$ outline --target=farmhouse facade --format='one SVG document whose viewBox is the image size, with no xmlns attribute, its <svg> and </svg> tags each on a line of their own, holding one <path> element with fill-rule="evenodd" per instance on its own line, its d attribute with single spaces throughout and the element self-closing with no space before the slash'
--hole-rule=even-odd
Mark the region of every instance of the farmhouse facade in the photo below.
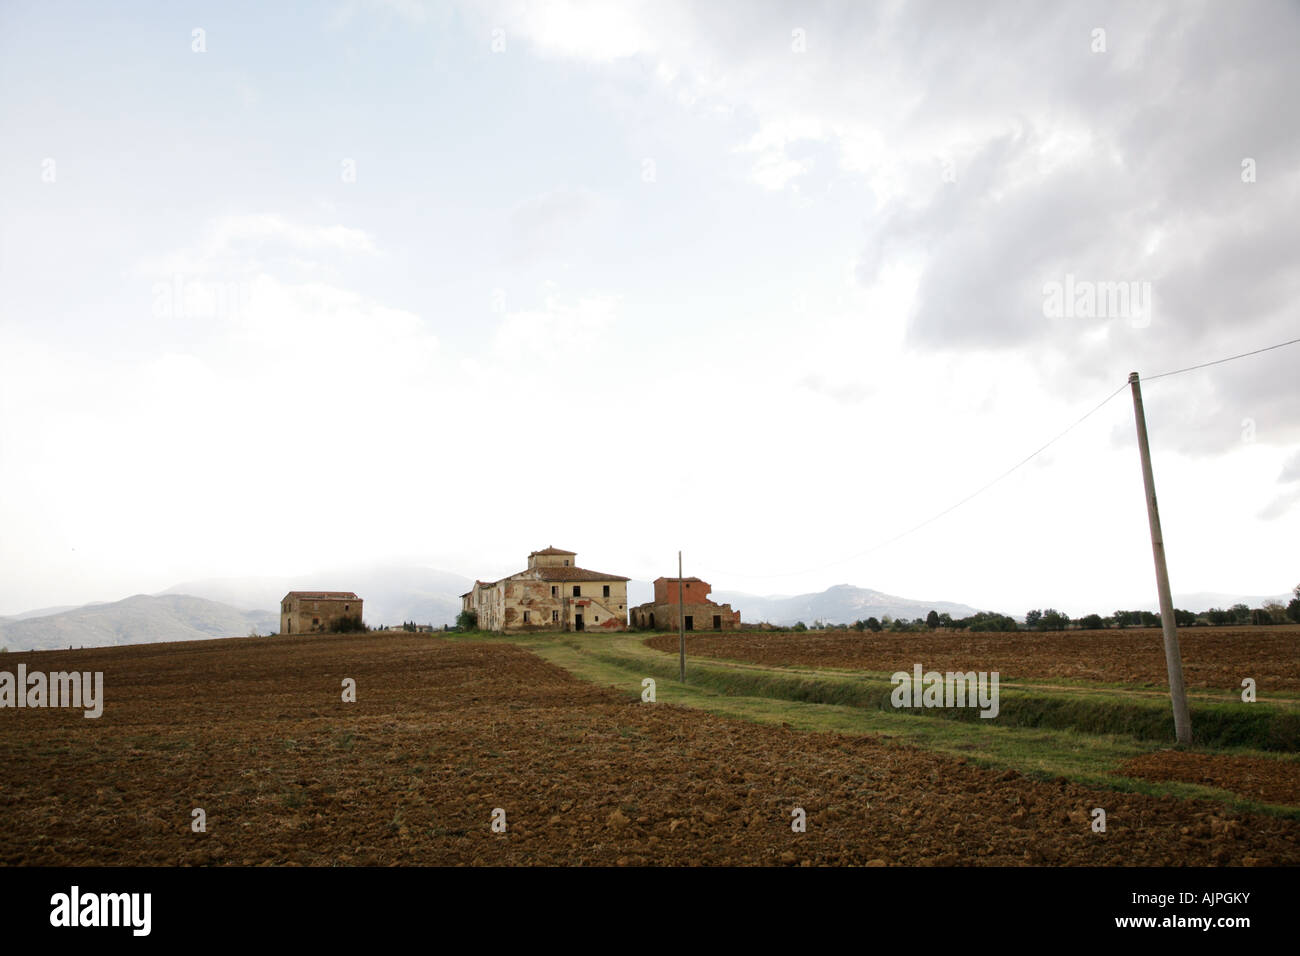
<svg viewBox="0 0 1300 956">
<path fill-rule="evenodd" d="M 507 632 L 532 631 L 624 631 L 627 626 L 627 577 L 577 567 L 575 552 L 550 547 L 530 553 L 526 569 L 494 582 L 477 581 L 471 590 L 462 595 L 462 610 L 476 613 L 480 629 Z"/>
<path fill-rule="evenodd" d="M 636 627 L 653 630 L 679 630 L 679 579 L 681 583 L 681 598 L 680 617 L 686 631 L 699 630 L 734 630 L 740 627 L 740 612 L 732 610 L 730 604 L 717 604 L 709 599 L 711 585 L 697 577 L 676 578 L 660 577 L 653 582 L 655 600 L 632 609 L 631 620 Z"/>
<path fill-rule="evenodd" d="M 346 619 L 360 621 L 362 616 L 363 601 L 354 592 L 324 591 L 290 591 L 281 601 L 280 634 L 317 633 L 329 633 L 335 624 Z"/>
</svg>

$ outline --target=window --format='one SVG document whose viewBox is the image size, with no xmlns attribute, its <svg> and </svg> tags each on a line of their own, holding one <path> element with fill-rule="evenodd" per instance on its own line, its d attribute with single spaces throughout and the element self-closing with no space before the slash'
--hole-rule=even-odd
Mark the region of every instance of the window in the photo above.
<svg viewBox="0 0 1300 956">
<path fill-rule="evenodd" d="M 552 616 L 551 618 L 552 622 L 558 622 L 558 610 L 552 610 Z"/>
<path fill-rule="evenodd" d="M 570 563 L 569 559 L 565 559 L 564 562 L 564 566 L 568 566 L 571 564 Z"/>
<path fill-rule="evenodd" d="M 552 584 L 551 591 L 551 597 L 558 597 L 558 586 Z"/>
<path fill-rule="evenodd" d="M 346 604 L 345 605 L 345 611 L 350 610 L 350 605 Z"/>
<path fill-rule="evenodd" d="M 314 626 L 319 625 L 320 621 L 319 622 L 319 618 L 313 618 L 312 622 Z"/>
<path fill-rule="evenodd" d="M 610 585 L 603 585 L 603 597 L 610 597 Z"/>
<path fill-rule="evenodd" d="M 581 585 L 574 585 L 572 591 L 573 597 L 581 597 Z"/>
<path fill-rule="evenodd" d="M 530 623 L 530 611 L 526 610 L 523 613 L 523 623 Z"/>
</svg>

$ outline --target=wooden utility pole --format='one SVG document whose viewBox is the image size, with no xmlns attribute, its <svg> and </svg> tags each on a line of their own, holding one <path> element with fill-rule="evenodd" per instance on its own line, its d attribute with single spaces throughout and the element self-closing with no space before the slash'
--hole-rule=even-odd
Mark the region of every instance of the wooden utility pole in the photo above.
<svg viewBox="0 0 1300 956">
<path fill-rule="evenodd" d="M 679 678 L 681 682 L 685 682 L 685 654 L 684 605 L 682 571 L 682 554 L 679 549 L 679 575 L 678 580 L 679 588 L 679 663 L 680 671 Z"/>
<path fill-rule="evenodd" d="M 1184 684 L 1180 647 L 1177 632 L 1153 477 L 1145 418 L 1138 372 L 1132 372 L 1129 377 L 1133 399 L 1137 433 L 1143 476 L 1157 583 L 1165 652 L 1177 741 L 1184 746 L 1192 743 L 1191 724 Z"/>
</svg>

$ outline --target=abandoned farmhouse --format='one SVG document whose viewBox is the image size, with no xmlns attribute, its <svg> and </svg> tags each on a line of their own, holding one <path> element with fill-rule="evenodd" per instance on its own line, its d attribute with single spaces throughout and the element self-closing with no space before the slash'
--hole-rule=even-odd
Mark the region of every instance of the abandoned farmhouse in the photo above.
<svg viewBox="0 0 1300 956">
<path fill-rule="evenodd" d="M 361 621 L 363 602 L 354 592 L 320 591 L 291 591 L 281 600 L 280 634 L 313 633 L 329 632 L 334 625 L 346 619 Z"/>
<path fill-rule="evenodd" d="M 631 627 L 650 630 L 734 630 L 740 628 L 740 612 L 710 600 L 711 585 L 697 577 L 660 577 L 653 582 L 653 601 L 628 609 L 628 577 L 579 567 L 576 552 L 549 547 L 528 554 L 527 568 L 493 582 L 476 581 L 471 589 L 460 596 L 462 611 L 474 613 L 479 629 L 500 632 L 558 631 L 622 632 Z M 351 591 L 291 591 L 281 600 L 280 634 L 326 633 L 361 628 L 364 601 Z"/>
<path fill-rule="evenodd" d="M 526 569 L 494 582 L 476 581 L 472 589 L 461 596 L 463 610 L 477 613 L 478 627 L 486 630 L 505 631 L 540 630 L 582 631 L 587 630 L 622 631 L 627 627 L 627 577 L 577 567 L 575 552 L 549 547 L 529 554 Z"/>
<path fill-rule="evenodd" d="M 530 553 L 526 569 L 494 582 L 476 581 L 473 588 L 461 596 L 463 611 L 475 612 L 479 629 L 508 632 L 539 630 L 580 631 L 588 630 L 623 631 L 630 625 L 640 628 L 667 630 L 679 628 L 678 579 L 661 577 L 654 582 L 654 600 L 629 611 L 627 604 L 627 577 L 578 567 L 575 552 L 550 547 Z M 682 619 L 686 630 L 732 630 L 740 626 L 740 612 L 709 600 L 710 585 L 696 577 L 682 579 Z"/>
<path fill-rule="evenodd" d="M 740 626 L 740 612 L 732 610 L 729 604 L 718 604 L 708 599 L 712 586 L 697 577 L 675 578 L 660 577 L 653 582 L 654 598 L 652 602 L 636 606 L 631 613 L 632 624 L 638 628 L 657 630 L 734 630 Z M 679 626 L 679 596 L 681 601 Z"/>
</svg>

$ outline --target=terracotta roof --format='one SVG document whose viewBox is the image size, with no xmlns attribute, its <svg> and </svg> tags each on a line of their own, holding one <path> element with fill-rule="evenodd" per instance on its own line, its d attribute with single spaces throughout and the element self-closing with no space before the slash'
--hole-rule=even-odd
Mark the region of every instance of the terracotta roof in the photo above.
<svg viewBox="0 0 1300 956">
<path fill-rule="evenodd" d="M 540 555 L 576 555 L 576 552 L 569 551 L 552 547 L 529 553 L 529 558 Z"/>
<path fill-rule="evenodd" d="M 284 600 L 291 598 L 318 600 L 360 600 L 354 592 L 328 591 L 291 591 L 286 596 Z"/>
<path fill-rule="evenodd" d="M 570 581 L 574 582 L 595 581 L 627 581 L 631 578 L 570 566 L 560 566 L 558 567 L 540 567 L 529 569 L 515 576 L 534 576 L 538 579 L 546 581 Z"/>
<path fill-rule="evenodd" d="M 664 581 L 674 583 L 680 580 L 684 583 L 690 583 L 694 582 L 705 583 L 702 579 L 694 576 L 690 577 L 679 578 L 675 577 L 661 577 L 656 579 L 656 581 Z"/>
</svg>

